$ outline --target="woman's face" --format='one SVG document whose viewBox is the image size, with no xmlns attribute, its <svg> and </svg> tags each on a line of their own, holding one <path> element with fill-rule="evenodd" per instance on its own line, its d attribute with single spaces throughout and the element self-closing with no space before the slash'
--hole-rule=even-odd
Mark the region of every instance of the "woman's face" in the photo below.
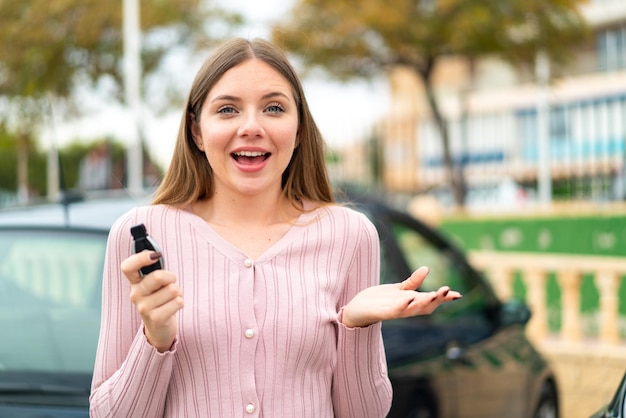
<svg viewBox="0 0 626 418">
<path fill-rule="evenodd" d="M 283 76 L 266 63 L 257 59 L 250 59 L 228 70 L 209 91 L 202 108 L 199 123 L 192 126 L 195 142 L 206 155 L 214 175 L 216 194 L 228 191 L 244 195 L 252 195 L 271 192 L 280 192 L 282 175 L 290 161 L 297 143 L 298 117 L 297 107 L 291 85 Z"/>
</svg>

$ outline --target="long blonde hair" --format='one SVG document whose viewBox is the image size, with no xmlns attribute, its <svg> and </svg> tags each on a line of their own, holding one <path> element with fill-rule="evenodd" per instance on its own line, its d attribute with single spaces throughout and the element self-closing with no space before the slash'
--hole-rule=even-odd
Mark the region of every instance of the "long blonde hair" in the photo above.
<svg viewBox="0 0 626 418">
<path fill-rule="evenodd" d="M 324 142 L 322 136 L 311 115 L 299 78 L 283 52 L 275 45 L 263 39 L 248 40 L 240 38 L 235 38 L 220 45 L 204 63 L 198 72 L 192 84 L 181 121 L 172 159 L 163 179 L 156 192 L 153 204 L 187 205 L 199 199 L 210 198 L 214 192 L 213 172 L 204 153 L 197 148 L 192 136 L 191 126 L 198 123 L 204 102 L 210 90 L 226 71 L 250 59 L 258 59 L 269 65 L 281 74 L 291 84 L 298 111 L 297 145 L 291 160 L 282 177 L 282 192 L 295 207 L 302 209 L 301 202 L 303 198 L 318 203 L 333 203 L 334 198 L 325 164 Z"/>
</svg>

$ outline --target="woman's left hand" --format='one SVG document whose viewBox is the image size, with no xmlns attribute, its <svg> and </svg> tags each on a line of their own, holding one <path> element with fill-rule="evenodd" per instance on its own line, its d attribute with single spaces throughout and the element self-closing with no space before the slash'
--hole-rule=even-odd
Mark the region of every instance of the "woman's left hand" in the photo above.
<svg viewBox="0 0 626 418">
<path fill-rule="evenodd" d="M 349 328 L 368 326 L 377 322 L 386 320 L 431 314 L 437 307 L 443 303 L 461 298 L 461 293 L 452 290 L 447 286 L 440 287 L 437 291 L 425 292 L 420 292 L 416 290 L 420 287 L 429 272 L 428 267 L 420 267 L 408 278 L 401 283 L 373 286 L 361 291 L 343 308 L 342 323 Z"/>
</svg>

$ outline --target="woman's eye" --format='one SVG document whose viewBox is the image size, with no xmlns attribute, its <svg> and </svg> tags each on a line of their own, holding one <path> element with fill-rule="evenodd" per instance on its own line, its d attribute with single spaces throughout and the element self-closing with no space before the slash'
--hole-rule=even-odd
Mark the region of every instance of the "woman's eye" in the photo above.
<svg viewBox="0 0 626 418">
<path fill-rule="evenodd" d="M 271 113 L 277 113 L 284 112 L 284 108 L 280 104 L 276 103 L 268 106 L 266 110 Z"/>
<path fill-rule="evenodd" d="M 221 106 L 217 111 L 217 113 L 224 114 L 231 114 L 235 112 L 235 110 L 233 107 L 229 106 Z"/>
</svg>

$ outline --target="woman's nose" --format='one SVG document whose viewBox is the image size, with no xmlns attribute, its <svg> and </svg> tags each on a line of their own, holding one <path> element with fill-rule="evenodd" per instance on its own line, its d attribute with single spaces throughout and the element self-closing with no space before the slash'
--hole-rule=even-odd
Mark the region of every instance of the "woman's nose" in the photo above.
<svg viewBox="0 0 626 418">
<path fill-rule="evenodd" d="M 238 136 L 249 137 L 258 137 L 263 135 L 264 130 L 259 117 L 255 112 L 248 112 L 242 119 L 242 124 L 238 131 Z"/>
</svg>

